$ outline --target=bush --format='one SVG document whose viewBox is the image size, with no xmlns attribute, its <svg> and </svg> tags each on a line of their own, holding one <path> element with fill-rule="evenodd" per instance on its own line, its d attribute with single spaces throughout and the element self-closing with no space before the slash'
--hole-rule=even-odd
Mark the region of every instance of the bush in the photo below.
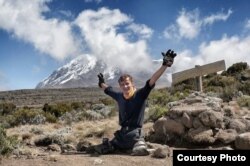
<svg viewBox="0 0 250 166">
<path fill-rule="evenodd" d="M 196 88 L 196 83 L 194 78 L 189 78 L 191 79 L 188 79 L 174 85 L 171 91 L 172 91 L 172 93 L 180 92 L 190 90 L 188 91 L 193 90 L 197 89 Z"/>
<path fill-rule="evenodd" d="M 250 108 L 250 96 L 241 96 L 243 97 L 239 97 L 237 100 L 237 104 L 238 102 L 239 106 L 244 107 L 248 107 L 249 110 Z"/>
<path fill-rule="evenodd" d="M 70 106 L 73 110 L 82 109 L 84 108 L 85 104 L 82 102 L 72 102 Z"/>
<path fill-rule="evenodd" d="M 238 90 L 243 92 L 243 94 L 250 95 L 250 82 L 245 82 L 247 83 L 240 84 L 238 89 L 240 89 Z"/>
<path fill-rule="evenodd" d="M 227 102 L 232 101 L 232 100 L 235 96 L 237 92 L 237 89 L 235 87 L 231 86 L 228 86 L 224 88 L 223 89 L 222 93 L 219 94 L 219 97 L 225 102 Z"/>
<path fill-rule="evenodd" d="M 6 134 L 6 132 L 4 128 L 0 125 L 0 155 L 8 155 L 14 150 L 18 143 L 17 137 L 11 136 L 13 137 L 8 137 Z"/>
<path fill-rule="evenodd" d="M 72 111 L 72 109 L 70 105 L 66 103 L 58 103 L 54 105 L 50 105 L 46 103 L 43 108 L 43 111 L 51 114 L 58 118 L 59 117 L 61 117 L 64 113 Z"/>
<path fill-rule="evenodd" d="M 167 111 L 168 113 L 168 109 L 167 107 L 163 107 L 158 105 L 154 105 L 154 106 L 149 107 L 148 117 L 148 121 L 152 121 L 154 122 L 161 117 L 165 115 L 166 115 Z"/>
<path fill-rule="evenodd" d="M 225 87 L 236 83 L 236 79 L 233 77 L 229 77 L 218 75 L 214 77 L 212 78 L 214 79 L 209 80 L 206 86 L 216 86 Z"/>
<path fill-rule="evenodd" d="M 16 107 L 13 103 L 0 103 L 0 114 L 5 115 L 7 115 L 13 113 L 15 111 Z"/>
<path fill-rule="evenodd" d="M 150 94 L 148 99 L 149 99 L 148 101 L 150 105 L 159 105 L 163 106 L 167 104 L 169 102 L 170 98 L 170 93 L 165 89 L 161 89 L 157 90 L 153 90 Z"/>
<path fill-rule="evenodd" d="M 44 123 L 45 121 L 44 117 L 41 115 L 42 113 L 41 111 L 32 109 L 19 109 L 21 110 L 17 110 L 13 115 L 14 121 L 11 122 L 11 126 L 13 126 L 21 124 L 37 124 Z"/>
<path fill-rule="evenodd" d="M 99 99 L 101 103 L 102 103 L 107 106 L 113 105 L 111 106 L 115 105 L 115 100 L 109 97 L 105 97 L 107 98 L 103 98 Z"/>
<path fill-rule="evenodd" d="M 229 67 L 226 72 L 223 73 L 223 75 L 235 76 L 236 74 L 240 73 L 245 70 L 248 69 L 248 64 L 245 62 L 239 62 L 241 63 L 236 63 Z"/>
<path fill-rule="evenodd" d="M 44 112 L 43 115 L 45 117 L 47 122 L 52 123 L 56 123 L 58 120 L 58 118 L 54 115 L 48 112 Z"/>
</svg>

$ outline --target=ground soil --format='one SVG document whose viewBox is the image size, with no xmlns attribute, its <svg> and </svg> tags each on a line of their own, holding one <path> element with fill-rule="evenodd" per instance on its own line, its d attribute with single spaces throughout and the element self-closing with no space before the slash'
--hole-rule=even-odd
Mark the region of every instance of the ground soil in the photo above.
<svg viewBox="0 0 250 166">
<path fill-rule="evenodd" d="M 159 159 L 153 158 L 150 156 L 134 156 L 119 154 L 106 155 L 98 156 L 91 156 L 86 154 L 68 155 L 54 154 L 50 154 L 52 155 L 44 156 L 40 156 L 33 158 L 29 159 L 25 158 L 10 158 L 6 159 L 6 158 L 2 159 L 0 165 L 7 166 L 61 166 L 90 166 L 94 165 L 111 166 L 172 166 L 172 159 L 173 158 L 169 157 L 163 159 Z"/>
</svg>

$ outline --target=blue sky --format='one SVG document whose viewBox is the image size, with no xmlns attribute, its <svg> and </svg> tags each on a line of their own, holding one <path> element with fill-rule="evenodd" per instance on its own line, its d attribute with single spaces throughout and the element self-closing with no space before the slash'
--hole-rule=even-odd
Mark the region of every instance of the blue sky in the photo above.
<svg viewBox="0 0 250 166">
<path fill-rule="evenodd" d="M 104 61 L 111 66 L 113 65 L 121 67 L 125 69 L 137 68 L 137 70 L 147 70 L 152 59 L 161 59 L 161 53 L 170 48 L 175 50 L 178 54 L 173 67 L 167 71 L 169 74 L 190 68 L 197 64 L 201 65 L 219 60 L 225 59 L 227 67 L 237 62 L 246 62 L 250 65 L 250 3 L 246 0 L 237 1 L 232 0 L 122 0 L 11 0 L 0 0 L 0 90 L 31 89 L 35 87 L 38 83 L 50 75 L 54 70 L 80 55 L 88 54 Z"/>
</svg>

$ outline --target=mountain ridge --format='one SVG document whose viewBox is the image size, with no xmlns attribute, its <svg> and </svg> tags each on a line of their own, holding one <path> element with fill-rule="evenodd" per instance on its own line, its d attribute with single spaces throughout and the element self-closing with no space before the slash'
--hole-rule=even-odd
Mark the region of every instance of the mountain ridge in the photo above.
<svg viewBox="0 0 250 166">
<path fill-rule="evenodd" d="M 158 65 L 159 67 L 162 61 L 156 60 L 153 61 L 153 69 L 149 69 L 146 71 L 137 71 L 136 68 L 132 71 L 123 71 L 117 67 L 109 66 L 103 62 L 92 56 L 85 54 L 87 55 L 82 55 L 70 61 L 70 62 L 54 71 L 51 75 L 42 81 L 37 84 L 36 89 L 49 88 L 68 88 L 91 87 L 96 87 L 98 82 L 97 76 L 100 72 L 104 74 L 105 80 L 108 85 L 113 86 L 118 86 L 117 81 L 121 74 L 128 73 L 133 76 L 134 80 L 136 86 L 140 87 L 144 86 L 146 81 L 150 78 L 154 71 L 153 72 L 154 67 L 156 70 Z M 161 78 L 157 84 L 158 87 L 165 87 L 169 85 L 169 82 L 166 75 Z"/>
</svg>

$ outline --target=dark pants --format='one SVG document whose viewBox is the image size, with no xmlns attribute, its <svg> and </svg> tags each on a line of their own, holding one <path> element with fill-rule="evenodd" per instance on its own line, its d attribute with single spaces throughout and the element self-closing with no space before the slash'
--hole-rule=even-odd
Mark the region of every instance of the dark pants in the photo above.
<svg viewBox="0 0 250 166">
<path fill-rule="evenodd" d="M 140 140 L 143 141 L 144 141 L 144 138 L 143 133 L 141 128 L 133 128 L 123 127 L 119 130 L 118 130 L 114 133 L 114 137 L 111 141 L 111 144 L 115 147 L 113 148 L 120 149 L 132 149 L 135 143 Z"/>
</svg>

